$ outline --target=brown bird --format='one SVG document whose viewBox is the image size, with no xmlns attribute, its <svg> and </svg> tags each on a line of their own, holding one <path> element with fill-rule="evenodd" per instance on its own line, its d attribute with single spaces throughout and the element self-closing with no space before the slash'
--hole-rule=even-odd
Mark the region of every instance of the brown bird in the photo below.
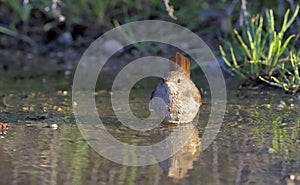
<svg viewBox="0 0 300 185">
<path fill-rule="evenodd" d="M 200 93 L 198 89 L 195 85 L 190 78 L 190 63 L 189 59 L 180 54 L 177 51 L 174 56 L 170 58 L 170 67 L 171 69 L 159 83 L 156 88 L 152 93 L 151 99 L 156 98 L 161 98 L 163 101 L 163 103 L 156 101 L 151 101 L 151 106 L 154 110 L 165 122 L 172 123 L 186 123 L 190 122 L 195 118 L 202 103 Z"/>
</svg>

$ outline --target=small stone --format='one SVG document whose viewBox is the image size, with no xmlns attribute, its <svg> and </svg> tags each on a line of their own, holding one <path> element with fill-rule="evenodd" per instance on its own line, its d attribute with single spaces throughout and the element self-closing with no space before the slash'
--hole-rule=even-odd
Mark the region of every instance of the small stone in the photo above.
<svg viewBox="0 0 300 185">
<path fill-rule="evenodd" d="M 67 76 L 71 75 L 71 71 L 66 71 L 64 72 L 65 76 Z"/>
<path fill-rule="evenodd" d="M 74 101 L 73 104 L 73 106 L 77 106 L 78 104 L 78 103 Z"/>
<path fill-rule="evenodd" d="M 59 128 L 58 127 L 58 125 L 56 124 L 52 124 L 51 123 L 50 128 L 55 129 Z"/>
<path fill-rule="evenodd" d="M 64 32 L 63 34 L 59 36 L 58 41 L 59 43 L 65 46 L 69 46 L 73 43 L 73 39 L 71 33 L 69 32 Z"/>
<path fill-rule="evenodd" d="M 298 181 L 300 181 L 300 174 L 299 173 L 295 173 L 296 179 Z"/>
<path fill-rule="evenodd" d="M 268 153 L 273 154 L 271 153 L 275 153 L 275 149 L 271 148 L 269 148 L 268 151 Z"/>
<path fill-rule="evenodd" d="M 281 109 L 285 108 L 286 104 L 283 100 L 280 100 L 279 105 L 277 105 L 277 108 Z"/>
<path fill-rule="evenodd" d="M 30 109 L 27 107 L 22 107 L 23 112 L 24 111 L 28 111 Z"/>
<path fill-rule="evenodd" d="M 260 153 L 264 154 L 267 153 L 272 154 L 276 152 L 275 149 L 274 149 L 270 147 L 263 147 L 265 148 L 261 149 Z"/>
<path fill-rule="evenodd" d="M 282 100 L 280 100 L 280 104 L 282 105 L 286 105 L 286 103 Z"/>
<path fill-rule="evenodd" d="M 9 126 L 8 123 L 2 122 L 0 122 L 0 129 L 1 131 L 6 130 L 7 130 Z"/>
<path fill-rule="evenodd" d="M 109 40 L 108 40 L 104 42 L 103 46 L 104 52 L 105 52 L 109 55 L 115 54 L 117 51 L 120 52 L 121 52 L 121 51 L 123 47 L 121 43 L 116 40 L 111 40 L 113 39 Z"/>
<path fill-rule="evenodd" d="M 57 93 L 59 95 L 65 96 L 68 95 L 68 91 L 66 91 L 58 90 Z"/>
<path fill-rule="evenodd" d="M 59 22 L 64 22 L 65 20 L 65 16 L 61 15 L 59 15 Z"/>
<path fill-rule="evenodd" d="M 295 180 L 296 178 L 294 174 L 290 174 L 290 178 L 291 180 Z"/>
</svg>

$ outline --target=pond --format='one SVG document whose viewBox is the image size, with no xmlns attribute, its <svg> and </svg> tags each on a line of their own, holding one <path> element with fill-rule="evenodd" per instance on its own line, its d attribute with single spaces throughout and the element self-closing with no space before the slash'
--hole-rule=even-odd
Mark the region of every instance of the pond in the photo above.
<svg viewBox="0 0 300 185">
<path fill-rule="evenodd" d="M 55 70 L 37 70 L 33 68 L 27 72 L 17 66 L 7 70 L 1 69 L 0 90 L 0 122 L 8 124 L 8 128 L 1 128 L 0 149 L 0 168 L 1 184 L 129 184 L 273 184 L 300 184 L 300 97 L 288 95 L 277 89 L 246 89 L 238 90 L 232 87 L 229 79 L 227 93 L 227 109 L 221 129 L 211 145 L 206 150 L 201 151 L 202 136 L 210 113 L 210 98 L 205 86 L 203 92 L 203 104 L 200 109 L 200 118 L 191 137 L 183 148 L 170 158 L 160 163 L 146 166 L 126 166 L 111 161 L 103 157 L 93 150 L 83 137 L 75 122 L 71 101 L 72 97 L 72 74 L 59 69 L 56 65 Z M 117 138 L 125 142 L 142 145 L 151 143 L 166 136 L 176 129 L 189 129 L 189 125 L 169 126 L 163 125 L 150 131 L 144 132 L 134 131 L 120 124 L 113 113 L 110 102 L 110 93 L 108 89 L 99 89 L 95 93 L 99 115 L 105 120 L 105 126 L 108 131 Z M 153 84 L 157 83 L 157 79 L 148 79 L 135 86 L 131 93 L 130 105 L 132 110 L 137 116 L 145 117 L 150 114 L 147 108 L 152 87 L 148 82 L 152 80 Z M 200 78 L 196 72 L 193 79 L 197 85 L 202 83 Z M 124 156 L 124 160 L 128 160 L 128 156 Z"/>
</svg>

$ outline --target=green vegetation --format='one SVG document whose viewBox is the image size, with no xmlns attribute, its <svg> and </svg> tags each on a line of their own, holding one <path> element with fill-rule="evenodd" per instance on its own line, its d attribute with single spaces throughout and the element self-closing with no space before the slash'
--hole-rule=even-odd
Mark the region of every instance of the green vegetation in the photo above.
<svg viewBox="0 0 300 185">
<path fill-rule="evenodd" d="M 299 46 L 295 46 L 299 37 L 295 35 L 299 27 L 299 6 L 292 1 L 263 0 L 258 2 L 249 1 L 245 9 L 241 8 L 243 1 L 235 0 L 210 1 L 206 0 L 177 1 L 157 0 L 144 1 L 122 0 L 92 0 L 88 1 L 82 0 L 50 0 L 46 1 L 34 0 L 2 0 L 0 4 L 0 10 L 1 16 L 0 33 L 11 36 L 22 43 L 25 43 L 38 51 L 39 46 L 55 42 L 66 31 L 71 34 L 74 45 L 79 46 L 89 45 L 91 41 L 109 28 L 116 27 L 125 23 L 139 20 L 154 19 L 173 21 L 178 24 L 185 26 L 201 36 L 212 49 L 218 49 L 218 45 L 222 43 L 220 49 L 222 57 L 231 70 L 244 79 L 256 82 L 262 82 L 283 88 L 287 92 L 294 93 L 299 91 L 299 52 Z M 157 54 L 168 50 L 160 45 L 149 43 L 138 43 L 133 46 L 143 53 Z M 246 24 L 242 25 L 240 30 L 236 29 L 229 33 L 232 25 L 240 25 L 242 18 Z M 124 35 L 127 40 L 135 40 L 133 32 L 126 35 L 120 29 L 120 34 Z M 16 43 L 15 46 L 20 46 L 19 42 L 10 42 L 0 38 L 9 48 L 11 43 Z M 258 15 L 245 19 L 247 13 L 256 11 Z M 223 40 L 218 39 L 218 35 L 226 36 Z M 266 8 L 271 8 L 275 10 L 268 10 L 262 15 Z M 286 7 L 291 7 L 293 14 L 289 9 L 285 12 Z M 192 65 L 192 69 L 199 66 Z M 297 18 L 298 25 L 294 24 Z M 199 50 L 190 52 L 202 52 Z M 87 37 L 92 39 L 81 39 Z M 293 30 L 295 34 L 290 34 Z"/>
<path fill-rule="evenodd" d="M 298 5 L 291 17 L 289 17 L 290 10 L 286 11 L 280 31 L 275 31 L 275 23 L 273 11 L 271 10 L 266 11 L 267 24 L 265 26 L 263 16 L 258 15 L 249 19 L 249 27 L 244 26 L 241 34 L 234 28 L 235 40 L 231 42 L 235 44 L 234 49 L 231 43 L 224 43 L 230 51 L 226 52 L 221 45 L 220 48 L 221 54 L 226 64 L 238 75 L 244 79 L 249 79 L 253 81 L 261 80 L 271 85 L 282 87 L 286 92 L 294 93 L 298 91 L 300 83 L 299 76 L 299 72 L 298 68 L 300 64 L 299 59 L 299 54 L 294 53 L 291 48 L 290 57 L 288 55 L 288 46 L 295 35 L 291 35 L 285 36 L 285 34 L 296 18 L 298 14 L 300 6 Z M 288 60 L 289 64 L 285 63 Z M 230 52 L 230 55 L 226 54 Z"/>
<path fill-rule="evenodd" d="M 289 63 L 281 63 L 279 70 L 278 68 L 279 74 L 280 72 L 279 77 L 271 76 L 271 80 L 266 79 L 262 77 L 259 77 L 261 80 L 271 85 L 276 86 L 277 86 L 292 94 L 296 93 L 300 88 L 300 77 L 299 73 L 300 61 L 300 52 L 299 50 L 298 54 L 291 52 L 290 53 Z"/>
<path fill-rule="evenodd" d="M 7 7 L 9 10 L 8 15 L 11 19 L 9 27 L 13 30 L 20 24 L 24 25 L 28 25 L 30 19 L 35 19 L 44 18 L 45 24 L 43 29 L 55 26 L 61 22 L 68 22 L 68 24 L 73 24 L 88 25 L 92 24 L 101 25 L 112 25 L 113 20 L 123 18 L 122 22 L 126 22 L 142 19 L 147 19 L 151 13 L 152 16 L 165 13 L 163 2 L 159 0 L 152 0 L 148 2 L 128 0 L 92 0 L 88 1 L 82 0 L 56 0 L 58 1 L 50 0 L 47 1 L 33 0 L 28 1 L 24 0 L 2 0 L 0 3 L 0 7 Z"/>
</svg>

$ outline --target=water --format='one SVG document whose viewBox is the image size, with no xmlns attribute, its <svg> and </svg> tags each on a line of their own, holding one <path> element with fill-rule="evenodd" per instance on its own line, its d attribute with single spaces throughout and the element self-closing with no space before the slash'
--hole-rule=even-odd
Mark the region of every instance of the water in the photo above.
<svg viewBox="0 0 300 185">
<path fill-rule="evenodd" d="M 53 72 L 36 77 L 19 78 L 7 77 L 0 79 L 0 122 L 7 122 L 10 127 L 6 130 L 2 130 L 0 142 L 0 184 L 126 184 L 260 184 L 300 184 L 299 181 L 287 180 L 289 176 L 294 175 L 299 178 L 300 168 L 300 114 L 300 101 L 298 97 L 284 94 L 277 89 L 269 90 L 251 89 L 239 90 L 229 89 L 226 113 L 222 127 L 213 143 L 205 150 L 201 152 L 201 141 L 210 110 L 210 102 L 209 93 L 203 96 L 204 103 L 200 110 L 200 119 L 196 130 L 187 144 L 171 158 L 158 164 L 140 167 L 134 167 L 118 164 L 105 159 L 93 150 L 83 138 L 75 123 L 71 103 L 71 88 L 72 76 Z M 97 107 L 100 115 L 105 121 L 106 129 L 113 135 L 124 142 L 139 145 L 152 143 L 166 136 L 179 126 L 163 126 L 148 132 L 140 133 L 122 126 L 115 118 L 110 105 L 110 93 L 106 90 L 100 89 L 96 91 Z M 149 115 L 147 102 L 150 96 L 149 89 L 153 88 L 146 83 L 142 83 L 133 89 L 130 102 L 132 111 L 139 117 L 145 117 Z M 58 129 L 50 128 L 54 124 L 58 124 Z"/>
</svg>

